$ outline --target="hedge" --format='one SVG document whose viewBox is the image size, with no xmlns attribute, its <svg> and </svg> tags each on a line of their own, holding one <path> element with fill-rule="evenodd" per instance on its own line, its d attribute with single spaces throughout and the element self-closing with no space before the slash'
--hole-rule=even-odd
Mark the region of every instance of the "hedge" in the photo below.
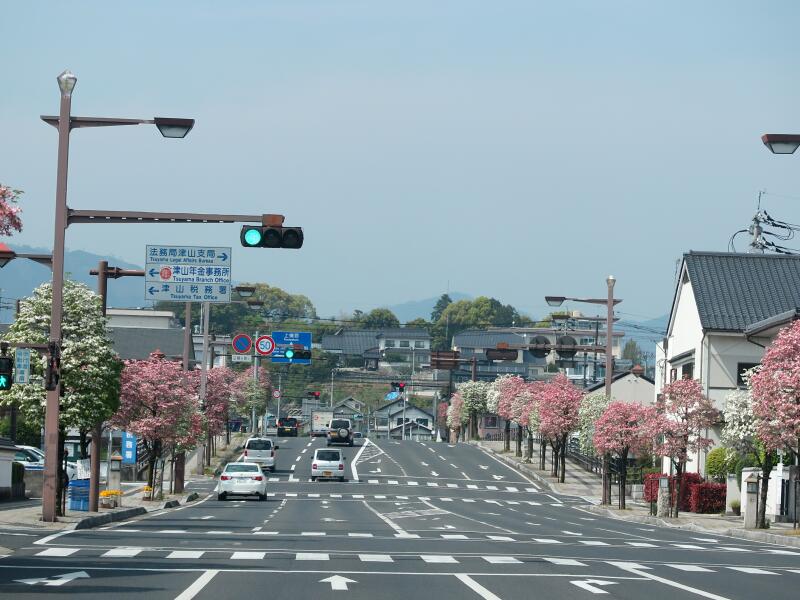
<svg viewBox="0 0 800 600">
<path fill-rule="evenodd" d="M 679 511 L 688 512 L 691 510 L 690 505 L 690 489 L 693 484 L 703 483 L 703 479 L 699 474 L 690 472 L 682 475 L 684 485 L 683 492 L 679 506 Z M 644 489 L 644 500 L 648 502 L 656 502 L 658 495 L 659 480 L 662 475 L 658 473 L 645 474 Z M 677 491 L 675 488 L 675 476 L 669 476 L 670 485 L 673 492 L 673 498 Z"/>
<path fill-rule="evenodd" d="M 707 483 L 690 484 L 689 500 L 691 512 L 698 513 L 718 513 L 725 510 L 727 484 Z"/>
</svg>

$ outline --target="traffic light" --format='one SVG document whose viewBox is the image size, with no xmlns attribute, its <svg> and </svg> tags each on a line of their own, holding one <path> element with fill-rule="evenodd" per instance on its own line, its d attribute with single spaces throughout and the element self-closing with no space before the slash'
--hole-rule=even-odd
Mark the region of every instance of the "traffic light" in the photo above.
<svg viewBox="0 0 800 600">
<path fill-rule="evenodd" d="M 404 382 L 399 382 L 398 385 L 398 391 L 401 393 L 403 393 L 406 385 Z"/>
<path fill-rule="evenodd" d="M 298 249 L 302 247 L 304 238 L 302 228 L 296 227 L 244 225 L 241 230 L 240 239 L 242 246 L 247 247 L 281 248 L 294 249 Z"/>
<path fill-rule="evenodd" d="M 320 392 L 318 391 L 311 391 L 307 392 L 308 397 L 309 396 L 318 399 L 320 398 Z"/>
<path fill-rule="evenodd" d="M 534 357 L 539 358 L 544 358 L 550 353 L 550 342 L 548 338 L 540 335 L 541 336 L 535 336 L 531 341 L 531 346 L 529 350 Z"/>
<path fill-rule="evenodd" d="M 306 349 L 289 347 L 285 349 L 284 353 L 284 357 L 288 359 L 298 360 L 303 359 L 311 359 L 311 351 Z"/>
<path fill-rule="evenodd" d="M 7 391 L 13 386 L 13 370 L 14 366 L 13 359 L 7 356 L 0 356 L 0 391 Z"/>
</svg>

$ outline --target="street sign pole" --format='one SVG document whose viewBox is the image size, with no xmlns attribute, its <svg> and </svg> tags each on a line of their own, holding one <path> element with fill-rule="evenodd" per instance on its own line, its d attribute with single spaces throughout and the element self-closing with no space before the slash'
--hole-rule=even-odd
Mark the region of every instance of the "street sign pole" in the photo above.
<svg viewBox="0 0 800 600">
<path fill-rule="evenodd" d="M 255 353 L 254 362 L 253 378 L 254 384 L 254 394 L 258 394 L 258 378 L 259 360 L 259 356 L 258 352 Z M 251 433 L 256 434 L 256 411 L 255 402 L 252 403 L 251 410 Z M 259 333 L 257 330 L 255 334 L 255 339 L 259 339 Z"/>
<path fill-rule="evenodd" d="M 209 335 L 210 305 L 207 301 L 202 304 L 203 314 L 203 358 L 201 366 L 200 387 L 200 402 L 205 412 L 205 407 L 208 367 Z M 205 459 L 204 452 L 205 446 L 201 444 L 198 448 L 199 457 L 197 467 L 197 474 L 204 474 Z"/>
</svg>

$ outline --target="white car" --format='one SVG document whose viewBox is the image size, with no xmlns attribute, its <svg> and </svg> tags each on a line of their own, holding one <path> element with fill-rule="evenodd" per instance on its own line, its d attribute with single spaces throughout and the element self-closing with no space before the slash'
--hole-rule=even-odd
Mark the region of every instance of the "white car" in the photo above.
<svg viewBox="0 0 800 600">
<path fill-rule="evenodd" d="M 274 472 L 276 467 L 276 454 L 275 452 L 278 448 L 270 438 L 260 437 L 251 437 L 245 443 L 242 461 L 258 463 L 263 468 Z"/>
<path fill-rule="evenodd" d="M 37 447 L 24 445 L 17 445 L 14 461 L 22 463 L 27 470 L 44 470 L 45 453 Z M 67 462 L 66 469 L 66 473 L 69 480 L 75 479 L 77 472 L 77 466 L 75 462 Z"/>
<path fill-rule="evenodd" d="M 317 449 L 314 454 L 311 471 L 311 480 L 315 481 L 319 478 L 335 478 L 342 482 L 345 481 L 345 468 L 344 464 L 345 460 L 341 450 L 337 449 L 329 449 Z"/>
<path fill-rule="evenodd" d="M 257 496 L 262 501 L 267 499 L 266 477 L 262 474 L 260 465 L 253 462 L 233 462 L 227 464 L 221 474 L 217 488 L 217 500 L 225 500 L 229 495 Z"/>
</svg>

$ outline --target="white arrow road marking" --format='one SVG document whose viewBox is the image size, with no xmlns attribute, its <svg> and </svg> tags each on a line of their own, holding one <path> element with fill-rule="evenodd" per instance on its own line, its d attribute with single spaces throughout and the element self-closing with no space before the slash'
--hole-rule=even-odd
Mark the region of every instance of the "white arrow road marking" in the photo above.
<svg viewBox="0 0 800 600">
<path fill-rule="evenodd" d="M 454 576 L 458 579 L 482 598 L 485 600 L 501 600 L 501 599 L 469 576 L 464 574 L 457 574 Z"/>
<path fill-rule="evenodd" d="M 433 471 L 431 471 L 431 475 L 434 477 L 438 477 L 440 475 L 437 472 Z"/>
<path fill-rule="evenodd" d="M 479 467 L 483 470 L 487 470 L 489 467 L 486 465 L 479 465 Z"/>
<path fill-rule="evenodd" d="M 181 594 L 174 599 L 176 600 L 192 600 L 213 578 L 219 571 L 217 570 L 207 570 L 185 590 Z"/>
<path fill-rule="evenodd" d="M 501 475 L 492 475 L 492 477 L 496 480 L 500 480 L 504 479 L 505 476 Z"/>
<path fill-rule="evenodd" d="M 347 583 L 356 583 L 357 581 L 337 575 L 335 575 L 319 581 L 319 582 L 324 583 L 330 583 L 332 591 L 347 591 L 348 589 Z"/>
<path fill-rule="evenodd" d="M 341 519 L 329 518 L 322 518 L 321 520 L 324 522 L 343 522 L 345 521 Z"/>
<path fill-rule="evenodd" d="M 571 584 L 595 594 L 607 594 L 607 592 L 599 587 L 594 586 L 602 586 L 615 585 L 616 582 L 604 580 L 586 579 L 588 580 L 576 580 L 570 581 Z"/>
<path fill-rule="evenodd" d="M 79 578 L 89 578 L 90 576 L 84 571 L 80 571 L 56 576 L 52 578 L 45 578 L 27 579 L 15 580 L 15 582 L 23 583 L 29 585 L 34 585 L 40 583 L 47 586 L 60 586 Z"/>
<path fill-rule="evenodd" d="M 429 466 L 428 463 L 424 462 L 421 462 L 421 465 L 424 466 Z"/>
</svg>

